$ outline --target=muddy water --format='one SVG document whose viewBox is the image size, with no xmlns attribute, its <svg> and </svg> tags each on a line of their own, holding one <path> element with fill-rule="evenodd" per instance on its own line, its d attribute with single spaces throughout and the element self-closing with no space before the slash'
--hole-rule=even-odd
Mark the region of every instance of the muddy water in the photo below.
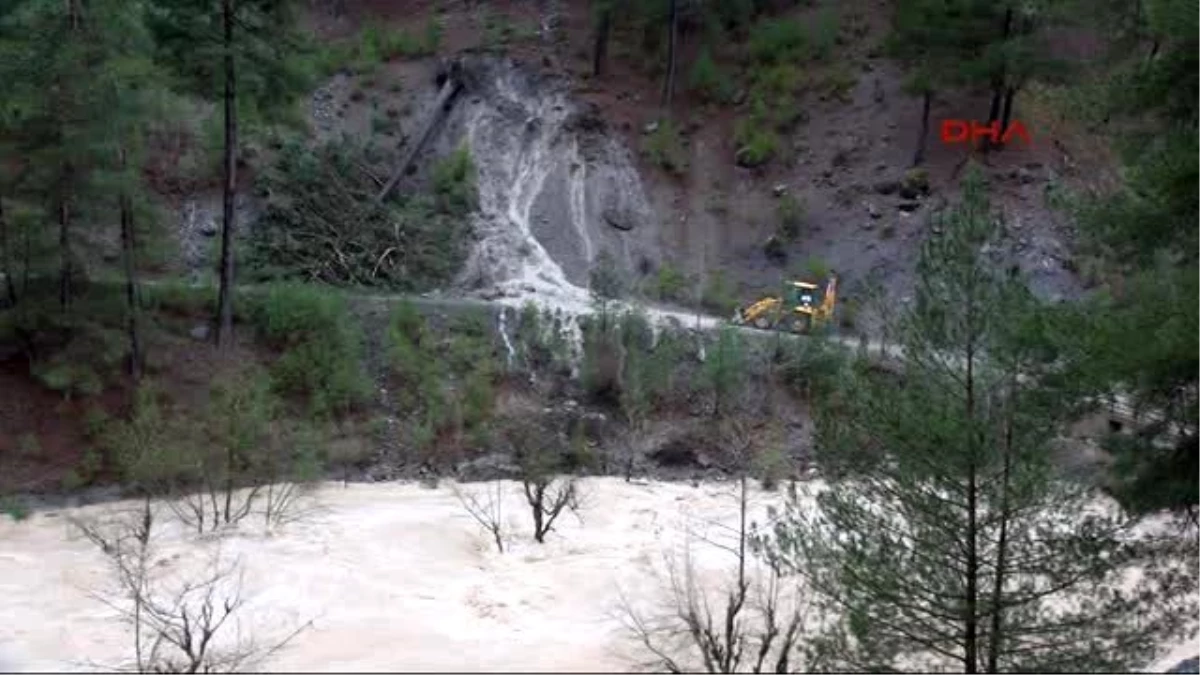
<svg viewBox="0 0 1200 675">
<path fill-rule="evenodd" d="M 287 671 L 510 671 L 627 671 L 642 657 L 619 622 L 621 594 L 645 612 L 664 606 L 668 557 L 690 554 L 699 571 L 699 585 L 716 591 L 731 579 L 734 558 L 703 539 L 727 545 L 738 514 L 733 484 L 632 484 L 611 478 L 582 480 L 584 504 L 578 517 L 565 514 L 543 546 L 533 543 L 517 485 L 503 484 L 503 518 L 508 530 L 505 554 L 500 554 L 447 486 L 432 490 L 415 484 L 325 485 L 317 492 L 306 519 L 271 533 L 252 524 L 233 534 L 200 541 L 166 516 L 156 544 L 156 569 L 181 572 L 202 566 L 214 554 L 243 562 L 246 606 L 230 633 L 268 643 L 311 621 L 313 625 L 259 667 Z M 112 611 L 96 598 L 111 580 L 100 552 L 72 532 L 66 517 L 99 518 L 137 505 L 124 503 L 37 514 L 23 522 L 0 521 L 0 596 L 4 601 L 0 633 L 0 670 L 77 670 L 120 665 L 131 656 L 131 639 Z M 766 506 L 779 496 L 753 491 L 750 518 L 763 522 Z M 1184 644 L 1151 670 L 1161 671 L 1198 650 Z M 466 488 L 485 496 L 485 485 Z"/>
<path fill-rule="evenodd" d="M 163 566 L 181 566 L 206 559 L 219 546 L 226 559 L 241 558 L 245 569 L 246 616 L 239 630 L 266 642 L 312 619 L 313 625 L 263 666 L 278 670 L 335 671 L 358 670 L 628 670 L 636 661 L 615 613 L 620 592 L 650 608 L 665 569 L 663 550 L 683 545 L 685 531 L 701 532 L 713 528 L 705 520 L 733 521 L 737 502 L 731 485 L 628 484 L 618 479 L 589 479 L 584 483 L 585 505 L 578 518 L 566 514 L 543 546 L 532 542 L 516 485 L 507 485 L 504 518 L 511 528 L 507 551 L 501 556 L 448 488 L 434 490 L 406 484 L 331 485 L 318 492 L 319 512 L 277 533 L 248 532 L 199 543 L 176 526 L 165 527 L 159 544 Z M 72 534 L 63 514 L 38 514 L 23 523 L 0 522 L 0 595 L 6 602 L 0 627 L 0 670 L 85 669 L 85 661 L 114 666 L 130 656 L 130 641 L 112 611 L 91 595 L 106 588 L 105 562 L 96 549 Z M 697 564 L 722 579 L 733 559 L 713 547 L 696 547 Z M 127 504 L 79 509 L 75 514 L 93 518 Z M 760 517 L 767 495 L 753 498 Z"/>
</svg>

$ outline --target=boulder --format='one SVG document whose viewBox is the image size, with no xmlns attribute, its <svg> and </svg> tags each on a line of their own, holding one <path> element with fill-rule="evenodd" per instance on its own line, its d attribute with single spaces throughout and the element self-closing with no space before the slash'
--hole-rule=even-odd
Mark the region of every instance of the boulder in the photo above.
<svg viewBox="0 0 1200 675">
<path fill-rule="evenodd" d="M 900 182 L 893 180 L 885 180 L 874 184 L 873 188 L 876 193 L 883 195 L 890 195 L 895 193 L 900 190 L 901 186 Z"/>
<path fill-rule="evenodd" d="M 508 453 L 491 453 L 459 464 L 455 471 L 457 480 L 461 482 L 468 482 L 515 478 L 520 476 L 520 469 Z"/>
<path fill-rule="evenodd" d="M 778 236 L 772 235 L 764 244 L 764 253 L 768 259 L 774 262 L 779 263 L 786 261 L 787 257 L 786 247 Z"/>
<path fill-rule="evenodd" d="M 736 151 L 735 162 L 738 166 L 745 168 L 756 168 L 765 164 L 771 159 L 771 153 L 760 157 L 755 157 L 751 152 L 750 148 L 744 147 Z"/>
<path fill-rule="evenodd" d="M 1200 673 L 1200 656 L 1187 659 L 1181 661 L 1173 667 L 1167 670 L 1166 673 Z"/>
<path fill-rule="evenodd" d="M 694 448 L 684 442 L 677 441 L 663 446 L 650 454 L 649 458 L 661 467 L 678 469 L 683 468 L 705 468 L 711 464 L 705 456 Z"/>
<path fill-rule="evenodd" d="M 622 209 L 614 207 L 604 208 L 601 215 L 605 222 L 616 229 L 623 231 L 629 231 L 633 229 L 636 223 L 636 217 L 626 209 Z"/>
</svg>

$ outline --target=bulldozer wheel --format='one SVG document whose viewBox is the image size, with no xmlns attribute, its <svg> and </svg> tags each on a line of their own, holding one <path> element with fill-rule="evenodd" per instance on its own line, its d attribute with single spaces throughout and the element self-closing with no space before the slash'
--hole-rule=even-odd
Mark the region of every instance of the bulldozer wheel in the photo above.
<svg viewBox="0 0 1200 675">
<path fill-rule="evenodd" d="M 758 328 L 763 330 L 768 329 L 770 325 L 768 320 L 764 317 L 760 317 L 754 321 L 754 325 Z"/>
<path fill-rule="evenodd" d="M 794 333 L 801 334 L 806 333 L 808 328 L 807 323 L 802 319 L 796 319 L 792 325 L 792 330 Z"/>
</svg>

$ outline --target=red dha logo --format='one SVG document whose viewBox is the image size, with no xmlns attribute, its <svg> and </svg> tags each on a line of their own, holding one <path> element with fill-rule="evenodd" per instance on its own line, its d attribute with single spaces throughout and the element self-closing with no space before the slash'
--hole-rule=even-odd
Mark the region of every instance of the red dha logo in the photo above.
<svg viewBox="0 0 1200 675">
<path fill-rule="evenodd" d="M 1030 135 L 1023 124 L 1019 121 L 1014 121 L 1001 133 L 999 121 L 993 121 L 989 124 L 985 125 L 972 121 L 950 119 L 942 121 L 940 133 L 942 142 L 947 144 L 968 142 L 973 143 L 981 137 L 986 137 L 994 144 L 1006 145 L 1014 135 L 1020 137 L 1027 146 L 1031 143 Z"/>
</svg>

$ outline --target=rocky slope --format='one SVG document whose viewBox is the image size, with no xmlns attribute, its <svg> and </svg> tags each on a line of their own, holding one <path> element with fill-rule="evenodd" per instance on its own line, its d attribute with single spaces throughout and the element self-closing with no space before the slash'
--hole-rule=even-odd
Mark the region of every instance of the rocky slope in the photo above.
<svg viewBox="0 0 1200 675">
<path fill-rule="evenodd" d="M 645 285 L 664 262 L 691 274 L 695 286 L 717 271 L 736 283 L 735 296 L 744 302 L 816 259 L 840 273 L 843 298 L 853 302 L 875 283 L 892 303 L 909 296 L 916 251 L 924 237 L 938 235 L 928 216 L 955 197 L 968 150 L 938 142 L 936 128 L 941 119 L 974 119 L 986 110 L 986 97 L 970 92 L 949 92 L 935 100 L 926 164 L 929 190 L 912 193 L 897 188 L 910 164 L 921 105 L 902 91 L 903 70 L 879 54 L 878 44 L 886 31 L 886 14 L 877 2 L 816 3 L 786 11 L 805 22 L 832 7 L 843 31 L 831 63 L 852 84 L 838 97 L 810 91 L 796 100 L 804 121 L 782 141 L 787 150 L 767 165 L 749 169 L 736 165 L 732 131 L 742 107 L 705 104 L 682 82 L 670 112 L 659 106 L 660 82 L 636 53 L 615 48 L 607 75 L 591 79 L 587 48 L 590 23 L 586 2 L 522 3 L 431 3 L 415 1 L 398 3 L 351 2 L 338 21 L 316 15 L 315 24 L 328 35 L 348 35 L 365 22 L 415 30 L 435 16 L 446 29 L 438 59 L 388 63 L 373 75 L 340 75 L 313 97 L 315 126 L 324 137 L 346 133 L 388 145 L 410 143 L 436 98 L 438 64 L 463 55 L 468 84 L 418 166 L 467 140 L 479 166 L 482 203 L 475 254 L 460 279 L 458 291 L 521 298 L 533 295 L 571 304 L 584 300 L 588 266 L 602 250 L 612 252 L 630 279 Z M 1034 141 L 982 159 L 1007 240 L 991 252 L 999 264 L 1021 266 L 1037 293 L 1049 298 L 1071 298 L 1084 290 L 1074 272 L 1072 226 L 1048 201 L 1053 189 L 1093 178 L 1102 166 L 1035 90 L 1017 98 L 1017 115 L 1031 130 Z M 648 133 L 670 114 L 680 131 L 687 169 L 680 175 L 668 173 L 647 157 Z M 802 235 L 773 258 L 763 248 L 776 226 L 778 203 L 788 194 L 803 206 Z M 370 122 L 380 110 L 400 110 L 398 132 L 381 134 Z M 698 44 L 684 36 L 681 63 L 685 71 L 695 57 Z M 512 38 L 496 44 L 497 25 L 514 26 Z"/>
</svg>

